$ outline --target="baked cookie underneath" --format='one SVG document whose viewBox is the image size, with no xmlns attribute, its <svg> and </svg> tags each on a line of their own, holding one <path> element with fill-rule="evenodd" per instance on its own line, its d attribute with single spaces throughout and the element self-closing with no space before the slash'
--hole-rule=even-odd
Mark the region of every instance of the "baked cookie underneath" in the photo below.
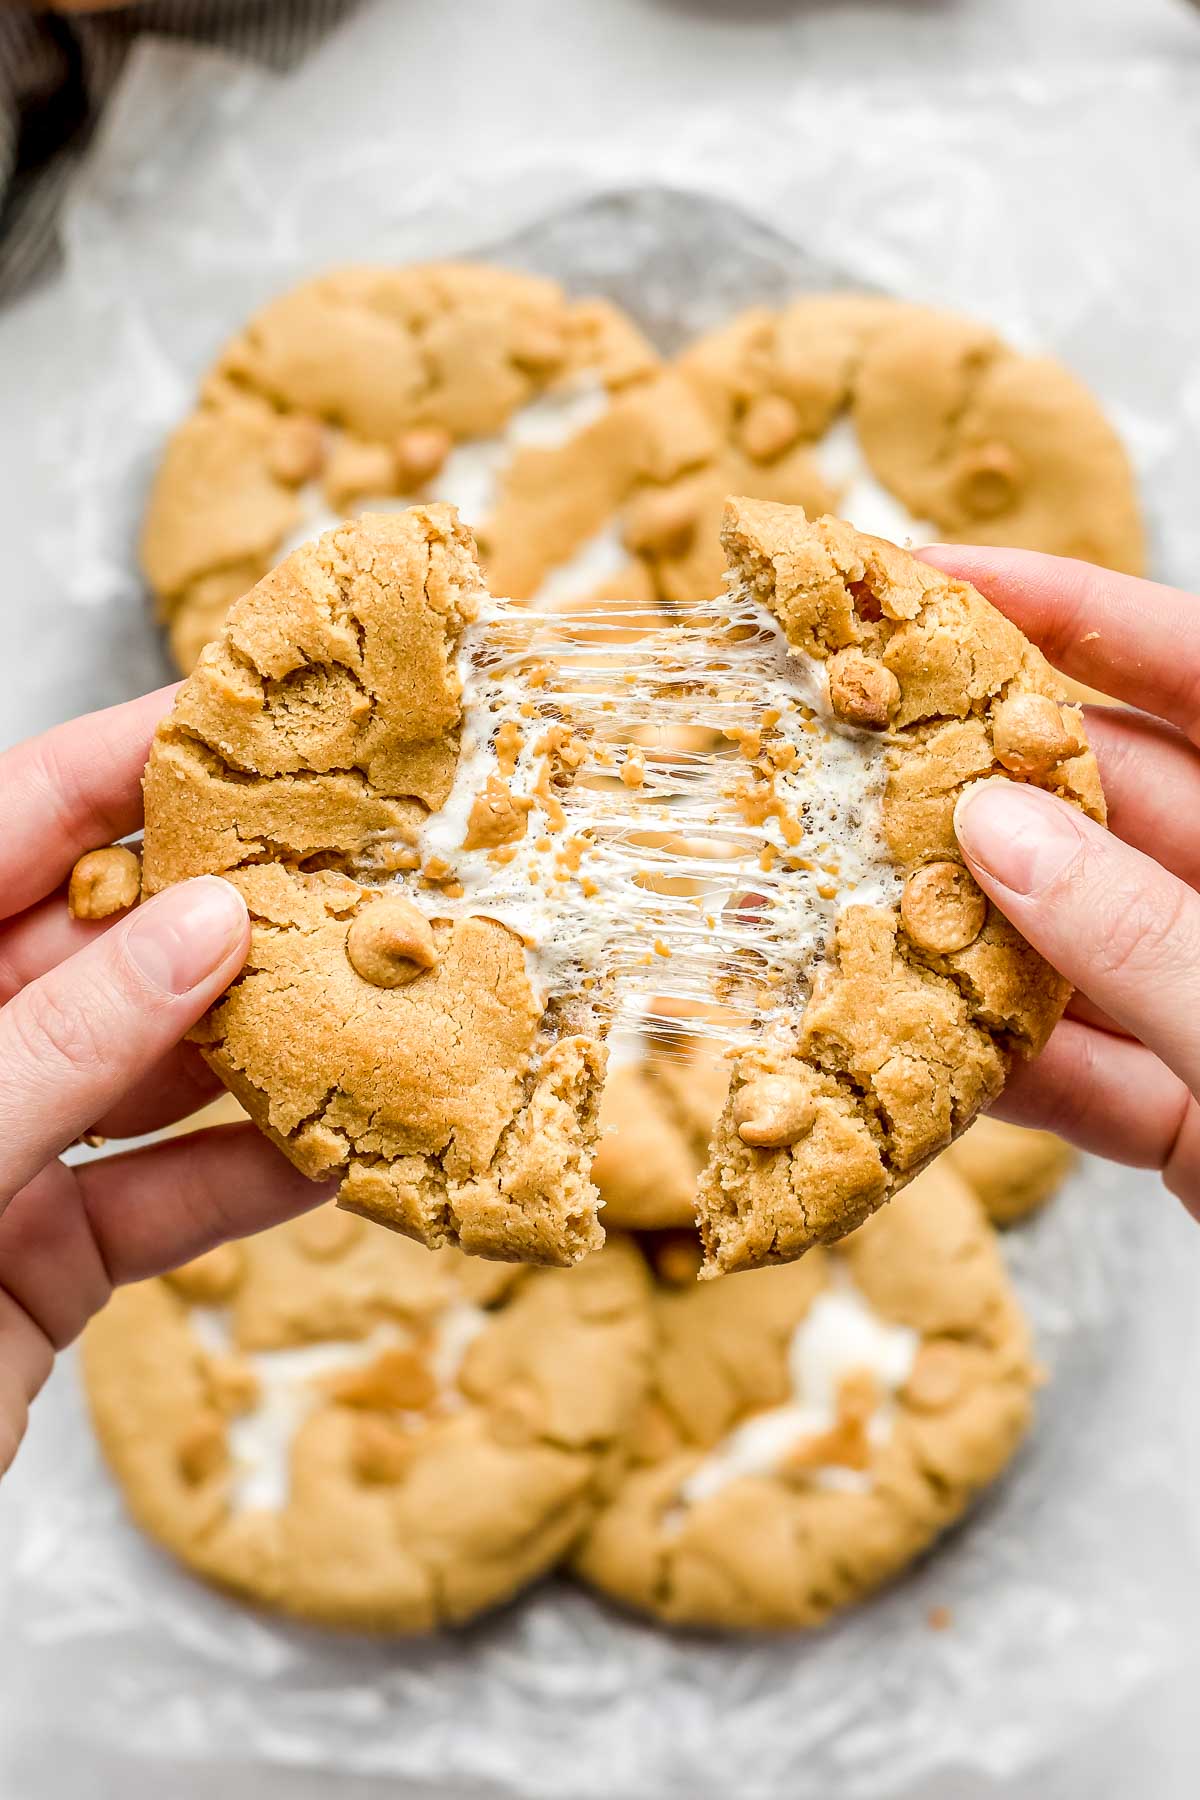
<svg viewBox="0 0 1200 1800">
<path fill-rule="evenodd" d="M 1034 1376 L 1027 1330 L 987 1222 L 967 1187 L 943 1163 L 920 1176 L 902 1196 L 831 1251 L 816 1250 L 796 1264 L 711 1283 L 689 1281 L 685 1241 L 677 1237 L 657 1246 L 662 1271 L 654 1302 L 657 1336 L 650 1393 L 634 1436 L 634 1463 L 576 1552 L 573 1568 L 586 1582 L 622 1603 L 674 1625 L 753 1630 L 813 1627 L 893 1578 L 918 1557 L 1008 1463 L 1029 1424 Z"/>
<path fill-rule="evenodd" d="M 322 1624 L 388 1632 L 426 1632 L 499 1605 L 559 1560 L 609 1490 L 621 1464 L 624 1436 L 645 1387 L 649 1346 L 648 1284 L 643 1258 L 620 1238 L 570 1273 L 522 1270 L 423 1249 L 329 1206 L 253 1239 L 224 1246 L 168 1277 L 120 1290 L 84 1334 L 82 1365 L 95 1428 L 134 1521 L 198 1575 L 249 1601 Z"/>
<path fill-rule="evenodd" d="M 976 1192 L 994 1225 L 1005 1226 L 1019 1223 L 1046 1205 L 1057 1193 L 1078 1160 L 1074 1149 L 1052 1133 L 1022 1128 L 983 1115 L 945 1154 L 955 1170 Z"/>
<path fill-rule="evenodd" d="M 692 387 L 660 360 L 629 319 L 607 301 L 570 298 L 551 281 L 486 265 L 464 263 L 340 269 L 317 277 L 272 300 L 226 345 L 202 383 L 197 404 L 168 442 L 147 502 L 139 553 L 176 661 L 186 674 L 218 630 L 229 607 L 294 546 L 361 512 L 437 500 L 453 503 L 475 531 L 493 588 L 515 599 L 565 604 L 611 589 L 636 598 L 646 572 L 637 552 L 636 497 L 713 457 L 717 436 Z"/>
<path fill-rule="evenodd" d="M 674 365 L 703 403 L 721 446 L 702 471 L 686 471 L 665 486 L 659 505 L 676 516 L 676 538 L 654 561 L 658 590 L 683 603 L 706 598 L 722 572 L 719 534 L 725 493 L 734 493 L 840 515 L 861 531 L 896 540 L 967 542 L 1023 548 L 1079 558 L 1133 574 L 1144 572 L 1145 536 L 1134 475 L 1120 438 L 1094 396 L 1054 358 L 1021 354 L 980 321 L 890 298 L 849 292 L 802 296 L 781 309 L 754 308 L 689 346 Z"/>
</svg>

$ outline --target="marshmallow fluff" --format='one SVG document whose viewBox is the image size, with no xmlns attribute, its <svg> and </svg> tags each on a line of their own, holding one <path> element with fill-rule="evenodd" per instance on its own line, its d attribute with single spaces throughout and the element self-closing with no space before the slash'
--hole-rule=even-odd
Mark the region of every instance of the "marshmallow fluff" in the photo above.
<svg viewBox="0 0 1200 1800">
<path fill-rule="evenodd" d="M 877 1447 L 887 1443 L 893 1427 L 893 1397 L 910 1377 L 920 1341 L 919 1335 L 907 1327 L 886 1323 L 872 1309 L 845 1274 L 817 1297 L 792 1334 L 787 1357 L 792 1398 L 788 1402 L 752 1415 L 730 1433 L 694 1468 L 679 1488 L 678 1501 L 681 1508 L 705 1502 L 739 1479 L 773 1474 L 799 1446 L 832 1430 L 837 1423 L 838 1389 L 844 1379 L 864 1371 L 872 1376 L 881 1397 L 867 1424 L 868 1442 Z M 867 1492 L 873 1483 L 869 1472 L 830 1464 L 809 1470 L 809 1478 L 822 1488 Z"/>
<path fill-rule="evenodd" d="M 203 1350 L 222 1355 L 235 1354 L 252 1370 L 257 1386 L 257 1400 L 248 1412 L 230 1419 L 228 1428 L 232 1475 L 230 1502 L 235 1511 L 254 1509 L 278 1510 L 288 1504 L 291 1446 L 300 1427 L 322 1401 L 321 1383 L 330 1377 L 367 1367 L 387 1350 L 413 1347 L 414 1335 L 396 1322 L 381 1322 L 363 1339 L 323 1341 L 266 1351 L 242 1352 L 233 1341 L 227 1308 L 198 1306 L 189 1309 L 189 1323 Z M 438 1392 L 436 1404 L 443 1412 L 460 1404 L 456 1379 L 469 1346 L 488 1324 L 485 1310 L 461 1299 L 445 1306 L 435 1319 L 428 1361 Z M 425 1414 L 400 1415 L 417 1427 Z"/>
<path fill-rule="evenodd" d="M 882 837 L 884 757 L 879 737 L 844 725 L 832 714 L 823 664 L 791 650 L 773 617 L 755 596 L 734 588 L 726 602 L 629 638 L 619 607 L 558 620 L 522 612 L 482 595 L 457 652 L 464 709 L 460 753 L 452 792 L 420 834 L 419 863 L 452 872 L 440 893 L 411 873 L 399 877 L 429 916 L 487 915 L 510 927 L 525 942 L 533 984 L 544 999 L 592 984 L 709 1002 L 733 984 L 746 995 L 744 1010 L 761 1022 L 794 1002 L 796 983 L 809 981 L 847 904 L 892 905 L 901 884 Z M 467 846 L 477 801 L 486 793 L 505 795 L 522 816 L 510 842 Z M 665 748 L 662 732 L 709 727 L 720 748 Z M 564 736 L 581 762 L 558 786 L 551 779 Z"/>
</svg>

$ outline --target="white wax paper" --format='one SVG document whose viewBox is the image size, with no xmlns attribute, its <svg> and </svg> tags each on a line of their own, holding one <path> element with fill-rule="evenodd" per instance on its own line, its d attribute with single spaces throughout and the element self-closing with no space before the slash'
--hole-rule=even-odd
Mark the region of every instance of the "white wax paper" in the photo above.
<svg viewBox="0 0 1200 1800">
<path fill-rule="evenodd" d="M 1145 485 L 1159 571 L 1187 581 L 1200 560 L 1200 355 L 1195 328 L 1200 240 L 1179 225 L 1171 193 L 1198 191 L 1200 81 L 1189 71 L 892 90 L 798 86 L 784 116 L 673 112 L 544 147 L 543 158 L 455 168 L 450 152 L 421 169 L 323 94 L 320 64 L 280 84 L 212 57 L 162 45 L 138 54 L 79 190 L 70 220 L 71 329 L 56 368 L 31 374 L 34 453 L 45 468 L 47 508 L 32 524 L 61 596 L 23 699 L 33 725 L 72 702 L 117 700 L 167 674 L 134 566 L 133 540 L 152 462 L 209 357 L 252 306 L 303 274 L 333 261 L 477 253 L 516 262 L 625 303 L 666 350 L 744 303 L 844 281 L 973 309 L 1028 346 L 1059 351 L 1102 395 L 1127 435 Z M 1195 1446 L 1183 1432 L 1179 1374 L 1194 1362 L 1191 1264 L 1170 1251 L 1178 1223 L 1152 1180 L 1089 1162 L 1050 1212 L 1006 1241 L 1049 1376 L 1036 1433 L 1009 1476 L 918 1571 L 860 1612 L 804 1640 L 726 1640 L 661 1632 L 554 1580 L 487 1623 L 424 1643 L 342 1641 L 258 1617 L 192 1583 L 129 1528 L 84 1424 L 70 1358 L 51 1386 L 0 1508 L 0 1743 L 70 1728 L 75 1746 L 212 1766 L 281 1765 L 395 1777 L 398 1791 L 583 1796 L 627 1794 L 877 1796 L 963 1770 L 1010 1771 L 1031 1764 L 1170 1664 L 1197 1552 L 1184 1515 Z M 930 1629 L 930 1608 L 949 1608 L 949 1628 Z"/>
</svg>

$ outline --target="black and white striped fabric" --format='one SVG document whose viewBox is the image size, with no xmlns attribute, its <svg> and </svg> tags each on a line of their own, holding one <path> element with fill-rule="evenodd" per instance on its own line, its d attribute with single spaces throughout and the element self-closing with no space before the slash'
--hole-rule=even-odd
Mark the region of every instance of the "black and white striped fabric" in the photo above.
<svg viewBox="0 0 1200 1800">
<path fill-rule="evenodd" d="M 65 190 L 105 100 L 115 85 L 131 45 L 143 34 L 219 46 L 280 71 L 290 67 L 360 0 L 149 0 L 95 13 L 53 12 L 0 1 L 0 303 L 12 298 L 54 268 L 58 254 L 57 221 Z"/>
</svg>

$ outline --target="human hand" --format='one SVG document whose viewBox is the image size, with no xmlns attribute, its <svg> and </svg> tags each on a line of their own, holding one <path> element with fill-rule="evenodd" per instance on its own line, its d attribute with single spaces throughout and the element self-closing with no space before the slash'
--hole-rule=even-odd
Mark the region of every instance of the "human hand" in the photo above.
<svg viewBox="0 0 1200 1800">
<path fill-rule="evenodd" d="M 65 725 L 0 757 L 0 1473 L 8 1466 L 24 1431 L 28 1405 L 49 1373 L 55 1351 L 74 1338 L 116 1285 L 175 1267 L 225 1239 L 262 1229 L 323 1199 L 330 1189 L 304 1179 L 252 1125 L 228 1126 L 70 1167 L 58 1156 L 84 1132 L 128 1139 L 186 1117 L 221 1089 L 195 1047 L 178 1041 L 236 974 L 246 955 L 250 932 L 244 901 L 230 884 L 211 876 L 180 884 L 113 922 L 87 923 L 69 917 L 61 887 L 81 853 L 135 831 L 141 822 L 141 778 L 153 731 L 172 698 L 166 690 Z"/>
<path fill-rule="evenodd" d="M 997 781 L 979 785 L 959 799 L 955 822 L 960 848 L 980 885 L 1024 935 L 1078 990 L 1066 1015 L 1037 1061 L 1016 1066 L 995 1112 L 1015 1122 L 1047 1128 L 1114 1160 L 1161 1170 L 1168 1187 L 1200 1218 L 1200 770 L 1200 597 L 1102 570 L 1085 563 L 1018 551 L 937 545 L 919 552 L 928 562 L 975 585 L 1067 674 L 1142 711 L 1088 707 L 1088 731 L 1107 795 L 1110 832 L 1033 785 Z"/>
</svg>

